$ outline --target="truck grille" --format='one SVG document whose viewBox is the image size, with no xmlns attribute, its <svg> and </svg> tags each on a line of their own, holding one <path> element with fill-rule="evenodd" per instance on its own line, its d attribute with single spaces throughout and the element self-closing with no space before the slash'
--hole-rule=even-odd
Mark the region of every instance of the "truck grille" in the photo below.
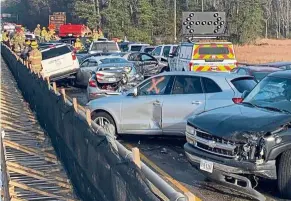
<svg viewBox="0 0 291 201">
<path fill-rule="evenodd" d="M 194 134 L 186 133 L 187 137 L 193 140 L 192 146 L 193 145 L 197 148 L 213 154 L 222 156 L 230 158 L 235 158 L 237 154 L 237 147 L 235 143 L 231 141 L 223 139 L 223 138 L 212 135 L 206 132 L 200 130 L 196 128 L 194 128 Z"/>
</svg>

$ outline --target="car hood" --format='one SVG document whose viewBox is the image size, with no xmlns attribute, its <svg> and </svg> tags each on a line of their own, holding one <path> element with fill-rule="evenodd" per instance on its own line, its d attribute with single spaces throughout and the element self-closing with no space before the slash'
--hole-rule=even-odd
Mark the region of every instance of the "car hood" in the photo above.
<svg viewBox="0 0 291 201">
<path fill-rule="evenodd" d="M 259 134 L 263 134 L 274 131 L 281 126 L 291 122 L 291 115 L 286 113 L 276 112 L 260 108 L 256 108 L 239 104 L 228 106 L 208 111 L 194 116 L 189 119 L 187 122 L 198 128 L 213 135 L 229 139 L 241 139 L 242 135 L 247 134 L 254 133 Z"/>
</svg>

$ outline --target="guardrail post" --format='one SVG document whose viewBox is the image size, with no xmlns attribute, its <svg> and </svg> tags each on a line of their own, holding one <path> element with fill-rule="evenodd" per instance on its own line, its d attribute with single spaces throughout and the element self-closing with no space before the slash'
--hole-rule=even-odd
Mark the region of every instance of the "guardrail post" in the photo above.
<svg viewBox="0 0 291 201">
<path fill-rule="evenodd" d="M 63 95 L 63 100 L 66 101 L 66 96 L 65 89 L 63 87 L 61 90 L 62 97 Z"/>
<path fill-rule="evenodd" d="M 185 194 L 186 198 L 187 201 L 196 201 L 196 196 L 194 195 L 190 192 L 186 192 Z M 200 199 L 199 198 L 199 200 L 200 200 Z"/>
<path fill-rule="evenodd" d="M 50 86 L 50 81 L 49 77 L 46 77 L 46 80 L 48 85 L 48 89 L 50 89 L 51 85 Z"/>
<path fill-rule="evenodd" d="M 91 113 L 89 109 L 86 109 L 86 120 L 89 126 L 91 126 Z"/>
<path fill-rule="evenodd" d="M 132 147 L 133 161 L 139 168 L 141 168 L 141 166 L 140 153 L 138 148 L 134 147 L 133 149 Z"/>
<path fill-rule="evenodd" d="M 77 99 L 75 98 L 73 98 L 73 106 L 75 111 L 78 112 L 78 106 Z"/>
<path fill-rule="evenodd" d="M 57 83 L 53 82 L 53 88 L 55 95 L 57 93 L 57 89 L 56 84 Z"/>
</svg>

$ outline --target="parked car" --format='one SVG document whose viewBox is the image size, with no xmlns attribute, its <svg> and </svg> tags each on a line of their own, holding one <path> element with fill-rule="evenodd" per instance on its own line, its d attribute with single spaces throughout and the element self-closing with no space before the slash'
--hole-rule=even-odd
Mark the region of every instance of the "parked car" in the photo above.
<svg viewBox="0 0 291 201">
<path fill-rule="evenodd" d="M 112 52 L 99 52 L 97 53 L 90 54 L 86 53 L 78 53 L 76 54 L 80 63 L 81 63 L 86 59 L 92 57 L 106 56 L 110 56 L 111 55 L 116 57 L 119 56 L 121 57 L 122 56 L 118 54 L 120 53 Z"/>
<path fill-rule="evenodd" d="M 97 67 L 101 64 L 116 63 L 127 63 L 129 62 L 125 59 L 121 57 L 113 57 L 109 55 L 110 56 L 102 56 L 90 57 L 86 59 L 81 63 L 80 68 L 77 73 L 76 75 L 76 79 L 75 83 L 78 85 L 83 86 L 87 86 L 88 84 L 88 82 L 91 76 L 91 73 L 95 71 Z"/>
<path fill-rule="evenodd" d="M 129 61 L 134 62 L 135 66 L 140 70 L 144 77 L 149 77 L 165 71 L 167 71 L 167 63 L 161 62 L 151 55 L 146 53 L 142 53 L 136 52 L 138 53 L 133 52 L 135 53 L 128 53 L 123 56 L 123 58 L 125 58 Z"/>
<path fill-rule="evenodd" d="M 242 67 L 234 68 L 231 72 L 240 74 L 241 75 L 249 75 L 254 77 L 257 82 L 261 81 L 264 77 L 273 72 L 279 71 L 283 69 L 273 67 L 269 67 L 253 66 L 244 66 Z"/>
<path fill-rule="evenodd" d="M 132 43 L 134 44 L 129 44 L 128 46 L 128 50 L 126 51 L 131 52 L 140 52 L 142 48 L 150 46 L 148 45 L 150 44 L 136 43 Z"/>
<path fill-rule="evenodd" d="M 155 48 L 155 46 L 143 46 L 140 51 L 142 53 L 146 53 L 151 54 L 151 53 Z"/>
<path fill-rule="evenodd" d="M 257 178 L 277 179 L 278 185 L 278 189 L 282 198 L 291 199 L 291 187 L 290 183 L 291 179 L 291 110 L 291 70 L 287 71 L 281 71 L 270 74 L 261 81 L 256 86 L 250 93 L 246 91 L 243 94 L 244 101 L 238 104 L 222 107 L 197 114 L 187 120 L 186 133 L 187 142 L 184 146 L 186 155 L 191 163 L 198 169 L 210 178 L 218 181 L 258 199 L 264 200 L 264 196 L 257 192 L 251 181 L 261 181 Z"/>
<path fill-rule="evenodd" d="M 195 112 L 201 112 L 228 105 L 231 105 L 238 102 L 244 90 L 250 90 L 257 84 L 251 76 L 243 76 L 235 74 L 223 73 L 205 73 L 183 72 L 166 72 L 152 77 L 139 84 L 128 92 L 118 96 L 113 96 L 90 101 L 87 105 L 92 113 L 92 120 L 101 126 L 106 122 L 114 125 L 118 134 L 132 134 L 175 135 L 185 135 L 186 120 Z"/>
<path fill-rule="evenodd" d="M 280 68 L 284 70 L 291 70 L 291 61 L 285 61 L 287 62 L 282 61 L 284 62 L 274 62 L 262 64 L 259 65 L 262 66 L 266 66 Z"/>
<path fill-rule="evenodd" d="M 102 52 L 121 52 L 117 43 L 113 41 L 93 41 L 90 46 L 88 52 L 90 54 Z"/>
<path fill-rule="evenodd" d="M 162 58 L 167 60 L 174 51 L 175 53 L 175 51 L 178 46 L 179 45 L 168 44 L 170 45 L 162 45 L 158 46 L 153 50 L 151 54 L 155 57 L 158 58 Z"/>
<path fill-rule="evenodd" d="M 99 65 L 96 69 L 92 74 L 89 80 L 87 88 L 87 97 L 89 101 L 95 99 L 112 95 L 117 95 L 129 90 L 134 87 L 139 83 L 144 80 L 144 79 L 140 72 L 135 68 L 134 64 L 127 61 L 123 63 L 106 63 Z"/>
<path fill-rule="evenodd" d="M 59 80 L 65 78 L 67 78 L 76 74 L 79 68 L 79 63 L 77 58 L 75 54 L 69 46 L 65 44 L 56 45 L 53 45 L 48 48 L 44 49 L 41 50 L 42 56 L 42 65 L 43 69 L 42 69 L 41 73 L 43 77 L 50 77 L 50 80 L 53 81 Z"/>
</svg>

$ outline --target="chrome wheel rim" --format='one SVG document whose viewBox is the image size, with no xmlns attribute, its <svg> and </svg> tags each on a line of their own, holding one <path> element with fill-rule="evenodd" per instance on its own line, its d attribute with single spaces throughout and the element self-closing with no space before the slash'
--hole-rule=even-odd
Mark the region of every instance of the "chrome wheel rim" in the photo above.
<svg viewBox="0 0 291 201">
<path fill-rule="evenodd" d="M 94 121 L 96 124 L 102 127 L 103 127 L 108 124 L 110 124 L 110 122 L 107 118 L 103 117 L 97 117 Z"/>
</svg>

